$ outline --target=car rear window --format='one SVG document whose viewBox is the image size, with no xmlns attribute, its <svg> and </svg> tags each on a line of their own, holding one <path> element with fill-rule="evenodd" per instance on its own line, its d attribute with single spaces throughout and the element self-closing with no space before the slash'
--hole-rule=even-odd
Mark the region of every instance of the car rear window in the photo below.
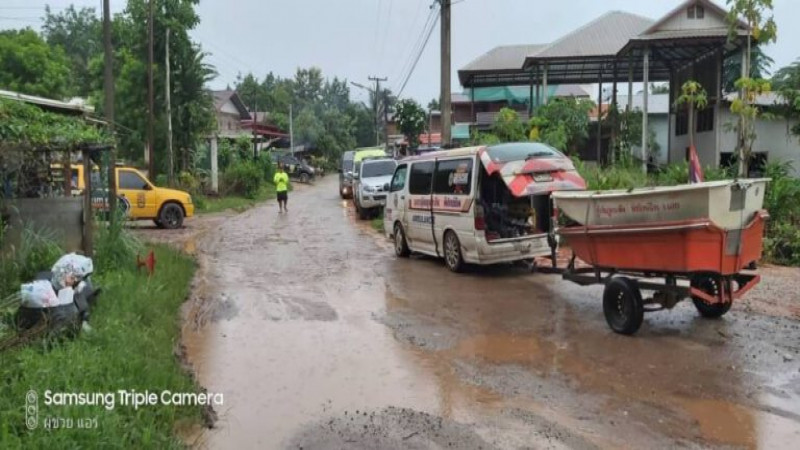
<svg viewBox="0 0 800 450">
<path fill-rule="evenodd" d="M 351 171 L 352 171 L 353 167 L 353 160 L 345 160 L 343 161 L 343 165 L 342 167 L 344 172 Z"/>
<path fill-rule="evenodd" d="M 509 144 L 500 144 L 487 147 L 487 152 L 492 161 L 499 163 L 537 158 L 564 158 L 563 154 L 554 148 L 542 143 L 511 143 Z"/>
<path fill-rule="evenodd" d="M 363 166 L 361 177 L 364 178 L 384 176 L 392 175 L 395 172 L 396 162 L 392 160 L 385 160 L 387 161 L 365 162 Z"/>
</svg>

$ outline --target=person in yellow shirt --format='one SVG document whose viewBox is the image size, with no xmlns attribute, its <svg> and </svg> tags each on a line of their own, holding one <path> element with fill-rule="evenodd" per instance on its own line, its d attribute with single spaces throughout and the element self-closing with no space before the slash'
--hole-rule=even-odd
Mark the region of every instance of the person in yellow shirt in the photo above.
<svg viewBox="0 0 800 450">
<path fill-rule="evenodd" d="M 276 187 L 277 197 L 279 205 L 279 212 L 288 212 L 287 206 L 288 194 L 289 178 L 288 174 L 284 171 L 283 166 L 279 164 L 275 175 L 273 181 Z"/>
</svg>

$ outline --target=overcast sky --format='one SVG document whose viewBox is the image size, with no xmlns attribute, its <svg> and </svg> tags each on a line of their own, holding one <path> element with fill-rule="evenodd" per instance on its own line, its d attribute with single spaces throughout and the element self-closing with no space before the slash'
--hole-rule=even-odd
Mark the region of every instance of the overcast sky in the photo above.
<svg viewBox="0 0 800 450">
<path fill-rule="evenodd" d="M 219 88 L 233 83 L 238 73 L 254 72 L 261 78 L 270 70 L 282 76 L 292 76 L 297 67 L 318 66 L 328 76 L 334 75 L 365 84 L 368 76 L 389 77 L 388 86 L 397 92 L 411 58 L 413 46 L 421 36 L 433 0 L 201 0 L 198 10 L 202 21 L 192 34 L 211 55 L 209 61 L 216 66 L 219 76 L 212 87 Z M 452 9 L 452 62 L 453 90 L 460 90 L 456 70 L 495 46 L 510 44 L 533 44 L 550 42 L 611 10 L 622 10 L 657 19 L 678 5 L 679 0 L 562 0 L 557 2 L 541 0 L 455 0 Z M 774 0 L 779 35 L 778 43 L 768 48 L 766 52 L 776 60 L 775 69 L 788 64 L 800 57 L 800 28 L 795 24 L 800 16 L 800 0 Z M 68 5 L 100 7 L 101 0 L 0 0 L 0 28 L 39 26 L 45 3 L 59 11 Z M 438 23 L 403 93 L 425 104 L 439 93 L 439 29 Z M 124 7 L 124 0 L 110 0 L 115 13 Z M 355 99 L 365 99 L 366 95 L 357 88 L 352 88 Z"/>
</svg>

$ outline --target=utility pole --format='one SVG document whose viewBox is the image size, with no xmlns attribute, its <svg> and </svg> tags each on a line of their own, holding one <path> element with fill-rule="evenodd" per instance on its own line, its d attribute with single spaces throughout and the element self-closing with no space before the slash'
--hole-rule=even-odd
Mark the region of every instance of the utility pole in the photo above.
<svg viewBox="0 0 800 450">
<path fill-rule="evenodd" d="M 293 157 L 294 155 L 294 149 L 293 128 L 293 107 L 291 103 L 290 102 L 289 108 L 289 112 L 290 144 L 290 150 Z"/>
<path fill-rule="evenodd" d="M 389 147 L 388 133 L 389 111 L 388 112 L 389 103 L 389 99 L 388 90 L 384 89 L 382 93 L 383 95 L 383 101 L 384 123 L 384 140 L 387 151 Z"/>
<path fill-rule="evenodd" d="M 253 157 L 254 161 L 257 157 L 258 153 L 257 147 L 258 143 L 257 124 L 258 113 L 257 109 L 257 81 L 254 76 L 253 108 L 252 126 L 253 142 Z"/>
<path fill-rule="evenodd" d="M 154 142 L 154 86 L 153 77 L 154 55 L 154 0 L 149 0 L 148 27 L 148 67 L 147 71 L 148 75 L 148 177 L 153 180 L 155 179 Z"/>
<path fill-rule="evenodd" d="M 113 134 L 114 114 L 114 98 L 113 65 L 111 39 L 110 0 L 103 0 L 103 33 L 104 55 L 104 113 L 107 124 Z M 113 224 L 116 220 L 116 197 L 117 193 L 116 172 L 116 148 L 112 148 L 109 154 L 108 181 L 109 187 L 109 219 Z"/>
<path fill-rule="evenodd" d="M 168 178 L 170 186 L 174 186 L 174 161 L 173 138 L 171 111 L 171 97 L 170 92 L 171 88 L 170 79 L 170 59 L 169 55 L 170 43 L 170 30 L 168 27 L 166 31 L 165 62 L 166 76 L 165 91 L 167 122 L 167 132 L 168 164 Z"/>
<path fill-rule="evenodd" d="M 381 78 L 377 77 L 368 77 L 369 81 L 373 81 L 377 84 L 374 93 L 374 117 L 376 136 L 376 146 L 380 145 L 380 135 L 379 126 L 380 118 L 379 111 L 378 107 L 381 93 L 380 84 L 383 81 L 387 81 L 386 77 Z"/>
<path fill-rule="evenodd" d="M 441 102 L 441 117 L 442 121 L 441 140 L 442 147 L 451 143 L 451 138 L 451 38 L 451 0 L 440 0 L 441 9 Z"/>
</svg>

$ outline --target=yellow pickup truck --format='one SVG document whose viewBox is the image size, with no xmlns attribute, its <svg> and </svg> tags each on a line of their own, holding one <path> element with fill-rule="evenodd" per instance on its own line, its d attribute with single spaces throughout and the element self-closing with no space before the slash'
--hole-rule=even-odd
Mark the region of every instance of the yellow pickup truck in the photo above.
<svg viewBox="0 0 800 450">
<path fill-rule="evenodd" d="M 183 191 L 157 187 L 140 172 L 134 168 L 128 167 L 116 167 L 118 196 L 124 205 L 129 220 L 153 220 L 160 228 L 175 229 L 181 227 L 185 218 L 194 216 L 194 207 L 190 193 Z M 72 183 L 75 193 L 83 192 L 84 186 L 83 165 L 72 165 Z"/>
</svg>

